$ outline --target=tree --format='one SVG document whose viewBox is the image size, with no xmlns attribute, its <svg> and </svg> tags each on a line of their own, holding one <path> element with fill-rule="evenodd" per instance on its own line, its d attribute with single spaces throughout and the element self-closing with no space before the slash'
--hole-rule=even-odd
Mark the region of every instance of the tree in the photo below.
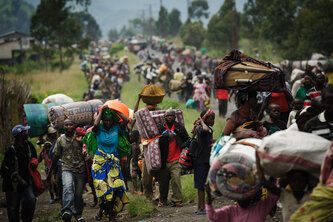
<svg viewBox="0 0 333 222">
<path fill-rule="evenodd" d="M 192 23 L 190 20 L 187 20 L 185 24 L 184 23 L 180 30 L 180 35 L 184 43 L 184 44 L 194 46 L 197 48 L 200 48 L 204 40 L 206 31 L 203 26 L 202 22 L 200 21 Z"/>
<path fill-rule="evenodd" d="M 0 0 L 0 27 L 1 33 L 4 33 L 16 30 L 25 33 L 29 33 L 30 19 L 34 11 L 34 7 L 22 0 Z"/>
<path fill-rule="evenodd" d="M 189 10 L 190 15 L 190 19 L 197 20 L 195 21 L 200 21 L 202 17 L 206 18 L 207 19 L 209 15 L 208 8 L 209 10 L 208 2 L 205 0 L 193 0 L 191 4 Z"/>
<path fill-rule="evenodd" d="M 97 41 L 102 37 L 102 33 L 100 28 L 95 19 L 91 14 L 85 11 L 80 11 L 82 12 L 78 12 L 74 13 L 74 16 L 77 22 L 81 25 L 81 30 L 82 28 L 83 32 L 82 38 L 86 36 L 95 41 Z"/>
<path fill-rule="evenodd" d="M 127 28 L 125 24 L 120 31 L 119 34 L 119 35 L 121 38 L 134 36 L 135 35 L 135 31 L 130 27 Z"/>
<path fill-rule="evenodd" d="M 288 59 L 307 59 L 312 53 L 316 52 L 321 53 L 325 55 L 330 55 L 333 51 L 333 29 L 331 28 L 333 23 L 333 17 L 331 16 L 333 13 L 333 2 L 324 0 L 307 1 L 300 10 L 295 20 L 294 28 L 290 34 L 289 33 L 288 39 L 283 42 L 282 47 L 284 51 L 284 55 Z"/>
<path fill-rule="evenodd" d="M 108 33 L 108 38 L 109 40 L 114 42 L 115 41 L 119 39 L 119 34 L 117 30 L 118 29 L 110 29 Z"/>
<path fill-rule="evenodd" d="M 207 31 L 207 37 L 206 35 L 208 46 L 214 48 L 219 48 L 223 50 L 228 51 L 234 48 L 238 48 L 238 26 L 239 16 L 236 10 L 235 4 L 234 0 L 225 0 L 219 11 L 214 15 L 213 15 L 208 24 Z"/>
<path fill-rule="evenodd" d="M 76 21 L 71 11 L 71 7 L 67 6 L 68 0 L 41 0 L 41 1 L 37 8 L 36 13 L 32 16 L 30 29 L 31 33 L 36 39 L 40 41 L 47 40 L 47 44 L 51 46 L 57 46 L 59 53 L 59 66 L 61 72 L 63 68 L 63 53 L 62 51 L 63 47 L 67 48 L 79 40 L 82 34 L 81 26 Z M 84 5 L 88 4 L 91 1 L 87 0 L 76 0 L 77 3 Z"/>
<path fill-rule="evenodd" d="M 168 13 L 166 8 L 162 6 L 160 8 L 158 20 L 155 23 L 156 29 L 161 37 L 165 37 L 167 36 L 168 20 Z"/>
<path fill-rule="evenodd" d="M 168 26 L 169 24 L 168 30 L 168 34 L 172 36 L 176 36 L 179 32 L 180 28 L 182 25 L 182 23 L 180 19 L 180 11 L 176 9 L 173 9 L 168 16 Z"/>
</svg>

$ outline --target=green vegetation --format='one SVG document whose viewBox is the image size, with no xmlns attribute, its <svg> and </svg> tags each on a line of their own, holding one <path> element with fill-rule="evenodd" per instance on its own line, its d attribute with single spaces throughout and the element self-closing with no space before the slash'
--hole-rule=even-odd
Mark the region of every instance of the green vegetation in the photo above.
<svg viewBox="0 0 333 222">
<path fill-rule="evenodd" d="M 72 45 L 76 43 L 81 39 L 82 35 L 82 27 L 77 21 L 72 11 L 72 7 L 68 7 L 67 3 L 74 0 L 65 1 L 58 0 L 52 1 L 42 0 L 38 6 L 35 14 L 31 18 L 31 22 L 30 29 L 31 35 L 41 42 L 45 41 L 47 45 L 53 48 L 57 48 L 59 57 L 59 68 L 61 72 L 64 69 L 63 58 L 65 55 L 64 49 L 69 49 L 65 52 L 72 53 Z M 75 1 L 76 3 L 86 7 L 90 4 L 90 0 L 75 0 Z"/>
<path fill-rule="evenodd" d="M 196 200 L 197 196 L 197 191 L 194 187 L 194 175 L 192 174 L 188 174 L 190 175 L 185 175 L 181 176 L 182 192 L 183 197 L 183 201 L 186 203 L 187 202 L 193 202 Z"/>
<path fill-rule="evenodd" d="M 243 12 L 236 12 L 235 0 L 225 0 L 217 13 L 211 16 L 206 32 L 203 43 L 200 47 L 206 47 L 210 55 L 220 58 L 227 54 L 232 48 L 241 49 L 245 53 L 251 56 L 259 53 L 261 59 L 277 62 L 283 58 L 295 60 L 302 59 L 308 59 L 312 52 L 318 52 L 328 56 L 333 52 L 333 29 L 327 29 L 333 21 L 333 17 L 329 15 L 333 14 L 333 2 L 324 0 L 305 1 L 291 0 L 276 0 L 272 1 L 258 0 L 249 0 L 245 3 Z M 189 27 L 195 23 L 189 20 L 194 20 L 193 11 L 189 19 L 181 28 L 181 35 L 182 39 L 185 44 L 198 46 L 192 35 L 193 30 Z M 204 9 L 203 5 L 206 0 L 199 0 L 191 2 L 190 9 L 192 9 L 195 2 L 200 1 L 202 5 L 197 7 Z M 201 31 L 195 38 L 199 38 L 205 31 Z"/>
<path fill-rule="evenodd" d="M 79 60 L 74 61 L 72 66 L 62 72 L 63 73 L 48 71 L 37 71 L 29 72 L 19 76 L 11 76 L 11 78 L 19 78 L 26 82 L 31 88 L 31 98 L 36 102 L 40 102 L 46 97 L 53 94 L 58 93 L 62 93 L 68 95 L 76 101 L 81 101 L 84 91 L 86 91 L 88 87 L 87 81 L 84 77 L 84 75 L 79 68 Z"/>
<path fill-rule="evenodd" d="M 123 50 L 125 46 L 125 44 L 123 43 L 115 43 L 111 45 L 109 52 L 112 56 L 113 55 Z"/>
<path fill-rule="evenodd" d="M 1 20 L 0 26 L 1 34 L 16 30 L 25 33 L 29 33 L 30 19 L 30 18 L 34 12 L 34 9 L 32 5 L 23 0 L 7 1 L 9 0 L 0 0 L 0 22 Z"/>
<path fill-rule="evenodd" d="M 130 217 L 137 217 L 141 218 L 149 216 L 151 212 L 152 212 L 157 209 L 156 208 L 154 205 L 143 196 L 139 195 L 133 195 L 130 200 L 130 202 L 127 206 L 126 204 L 126 209 Z"/>
</svg>

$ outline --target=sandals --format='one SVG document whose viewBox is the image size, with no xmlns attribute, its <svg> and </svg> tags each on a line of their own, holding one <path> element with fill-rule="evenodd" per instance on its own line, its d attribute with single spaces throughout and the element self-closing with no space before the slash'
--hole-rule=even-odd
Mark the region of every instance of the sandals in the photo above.
<svg viewBox="0 0 333 222">
<path fill-rule="evenodd" d="M 183 205 L 180 201 L 179 203 L 172 203 L 172 207 L 183 207 Z"/>
<path fill-rule="evenodd" d="M 206 215 L 206 210 L 205 209 L 202 211 L 196 211 L 195 213 L 198 215 Z"/>
</svg>

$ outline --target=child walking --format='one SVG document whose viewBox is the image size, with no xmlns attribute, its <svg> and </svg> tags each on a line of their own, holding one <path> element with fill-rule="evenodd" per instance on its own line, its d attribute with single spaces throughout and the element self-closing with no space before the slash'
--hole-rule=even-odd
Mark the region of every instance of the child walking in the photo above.
<svg viewBox="0 0 333 222">
<path fill-rule="evenodd" d="M 199 119 L 195 121 L 194 125 L 195 125 L 192 131 L 197 136 L 198 146 L 196 151 L 194 151 L 199 158 L 196 159 L 194 165 L 194 179 L 195 187 L 198 193 L 198 207 L 195 213 L 198 215 L 202 215 L 206 214 L 205 205 L 205 196 L 204 187 L 210 166 L 209 163 L 209 159 L 210 155 L 213 136 L 213 131 L 211 127 L 214 125 L 215 117 L 215 113 L 210 109 L 201 112 Z"/>
</svg>

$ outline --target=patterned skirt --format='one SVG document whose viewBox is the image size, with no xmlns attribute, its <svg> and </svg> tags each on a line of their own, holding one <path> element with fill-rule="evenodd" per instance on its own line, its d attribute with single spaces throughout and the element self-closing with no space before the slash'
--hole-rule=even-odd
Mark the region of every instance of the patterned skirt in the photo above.
<svg viewBox="0 0 333 222">
<path fill-rule="evenodd" d="M 125 183 L 124 182 L 119 163 L 118 153 L 112 154 L 108 154 L 99 149 L 98 149 L 94 156 L 92 167 L 92 172 L 93 182 L 96 192 L 98 199 L 100 205 L 104 205 L 108 202 L 115 201 L 114 209 L 117 213 L 121 211 L 126 203 L 130 202 L 129 201 L 126 191 Z"/>
</svg>

